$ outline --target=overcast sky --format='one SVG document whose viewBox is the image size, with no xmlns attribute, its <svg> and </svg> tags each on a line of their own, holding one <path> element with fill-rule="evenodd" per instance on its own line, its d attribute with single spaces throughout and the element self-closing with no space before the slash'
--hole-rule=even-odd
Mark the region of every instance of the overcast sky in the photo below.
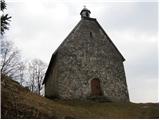
<svg viewBox="0 0 160 120">
<path fill-rule="evenodd" d="M 150 2 L 113 2 L 95 1 L 89 2 L 89 0 L 87 2 L 76 0 L 79 2 L 67 1 L 69 2 L 55 1 L 34 1 L 28 2 L 23 0 L 19 1 L 10 0 L 6 0 L 7 4 L 7 12 L 12 16 L 12 20 L 10 29 L 11 30 L 7 31 L 6 38 L 15 42 L 15 45 L 21 50 L 23 55 L 27 59 L 39 58 L 48 64 L 50 60 L 52 54 L 60 44 L 80 20 L 80 12 L 85 4 L 91 12 L 91 17 L 96 18 L 100 24 L 115 44 L 127 61 L 124 62 L 125 67 L 126 75 L 128 85 L 130 100 L 133 102 L 158 102 L 158 3 L 149 1 Z"/>
</svg>

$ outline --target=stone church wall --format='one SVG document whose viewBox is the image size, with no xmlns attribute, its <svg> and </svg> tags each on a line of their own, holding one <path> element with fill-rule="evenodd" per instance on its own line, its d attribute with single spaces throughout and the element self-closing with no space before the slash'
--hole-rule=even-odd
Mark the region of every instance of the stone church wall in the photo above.
<svg viewBox="0 0 160 120">
<path fill-rule="evenodd" d="M 57 54 L 57 58 L 55 64 L 56 64 L 51 73 L 47 81 L 46 85 L 47 95 L 50 96 L 50 95 L 64 99 L 85 99 L 91 96 L 92 91 L 91 90 L 91 81 L 95 78 L 99 78 L 100 82 L 101 89 L 105 97 L 113 101 L 129 101 L 129 99 L 126 81 L 124 68 L 123 63 L 123 59 L 117 51 L 109 39 L 105 34 L 99 27 L 95 21 L 87 20 L 81 20 L 78 27 L 70 34 L 65 41 L 59 48 Z"/>
</svg>

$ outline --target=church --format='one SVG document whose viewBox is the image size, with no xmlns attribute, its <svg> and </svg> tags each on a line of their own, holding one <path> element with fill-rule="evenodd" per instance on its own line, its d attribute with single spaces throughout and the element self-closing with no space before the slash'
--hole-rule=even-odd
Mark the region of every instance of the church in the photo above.
<svg viewBox="0 0 160 120">
<path fill-rule="evenodd" d="M 79 22 L 69 34 L 53 54 L 52 56 L 47 70 L 45 76 L 43 83 L 45 86 L 45 96 L 52 99 L 56 98 L 68 100 L 78 99 L 81 100 L 86 100 L 92 98 L 103 98 L 109 101 L 118 102 L 129 102 L 129 97 L 124 67 L 123 63 L 125 59 L 109 37 L 101 26 L 95 18 L 90 18 L 91 11 L 85 7 L 80 11 L 81 19 Z"/>
</svg>

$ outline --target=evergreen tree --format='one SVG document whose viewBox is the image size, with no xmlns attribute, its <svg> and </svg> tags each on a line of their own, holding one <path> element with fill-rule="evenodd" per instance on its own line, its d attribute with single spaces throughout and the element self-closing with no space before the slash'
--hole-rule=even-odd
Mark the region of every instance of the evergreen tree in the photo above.
<svg viewBox="0 0 160 120">
<path fill-rule="evenodd" d="M 9 27 L 9 21 L 10 23 L 11 16 L 10 16 L 7 14 L 2 14 L 1 17 L 1 35 L 2 35 L 6 32 L 4 31 L 9 29 L 8 25 Z M 6 8 L 6 4 L 4 0 L 2 0 L 0 1 L 1 5 L 1 10 L 3 13 Z"/>
</svg>

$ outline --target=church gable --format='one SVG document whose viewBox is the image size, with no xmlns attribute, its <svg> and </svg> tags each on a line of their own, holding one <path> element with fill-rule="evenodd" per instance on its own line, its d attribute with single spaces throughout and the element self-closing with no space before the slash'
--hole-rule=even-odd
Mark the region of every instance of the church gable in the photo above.
<svg viewBox="0 0 160 120">
<path fill-rule="evenodd" d="M 129 101 L 128 91 L 127 88 L 124 68 L 123 64 L 124 58 L 121 54 L 108 36 L 100 25 L 95 18 L 90 18 L 90 11 L 85 7 L 81 12 L 81 20 L 61 44 L 57 49 L 52 56 L 49 66 L 47 70 L 45 78 L 43 82 L 45 85 L 45 97 L 53 97 L 57 96 L 63 99 L 86 99 L 92 96 L 102 96 L 113 101 Z"/>
<path fill-rule="evenodd" d="M 107 57 L 115 57 L 120 60 L 123 61 L 125 60 L 117 48 L 111 40 L 103 29 L 95 18 L 84 18 L 79 21 L 79 22 L 75 27 L 65 39 L 57 49 L 52 56 L 50 63 L 47 70 L 45 78 L 43 82 L 43 85 L 49 75 L 49 72 L 51 72 L 51 67 L 52 69 L 56 61 L 55 60 L 58 55 L 56 54 L 60 53 L 59 56 L 59 60 L 64 60 L 60 58 L 63 57 L 70 54 L 70 57 L 76 58 L 80 60 L 82 59 L 86 59 L 84 58 L 84 54 L 90 54 L 90 59 L 94 59 L 94 55 L 91 54 L 98 54 L 102 57 L 106 54 Z M 66 63 L 69 64 L 69 61 Z M 85 60 L 81 60 L 84 61 L 85 63 Z M 68 59 L 70 58 L 65 58 Z"/>
<path fill-rule="evenodd" d="M 76 56 L 80 56 L 85 52 L 87 53 L 85 54 L 90 54 L 91 56 L 95 54 L 98 54 L 104 56 L 106 53 L 108 57 L 109 56 L 108 52 L 109 54 L 110 52 L 110 56 L 115 57 L 117 57 L 115 58 L 122 61 L 126 60 L 124 58 L 116 47 L 108 36 L 103 29 L 99 24 L 96 19 L 92 18 L 84 18 L 86 19 L 81 19 L 81 20 L 78 25 L 65 40 L 61 46 L 60 46 L 58 50 L 63 54 L 62 56 L 66 54 L 75 54 Z"/>
</svg>

